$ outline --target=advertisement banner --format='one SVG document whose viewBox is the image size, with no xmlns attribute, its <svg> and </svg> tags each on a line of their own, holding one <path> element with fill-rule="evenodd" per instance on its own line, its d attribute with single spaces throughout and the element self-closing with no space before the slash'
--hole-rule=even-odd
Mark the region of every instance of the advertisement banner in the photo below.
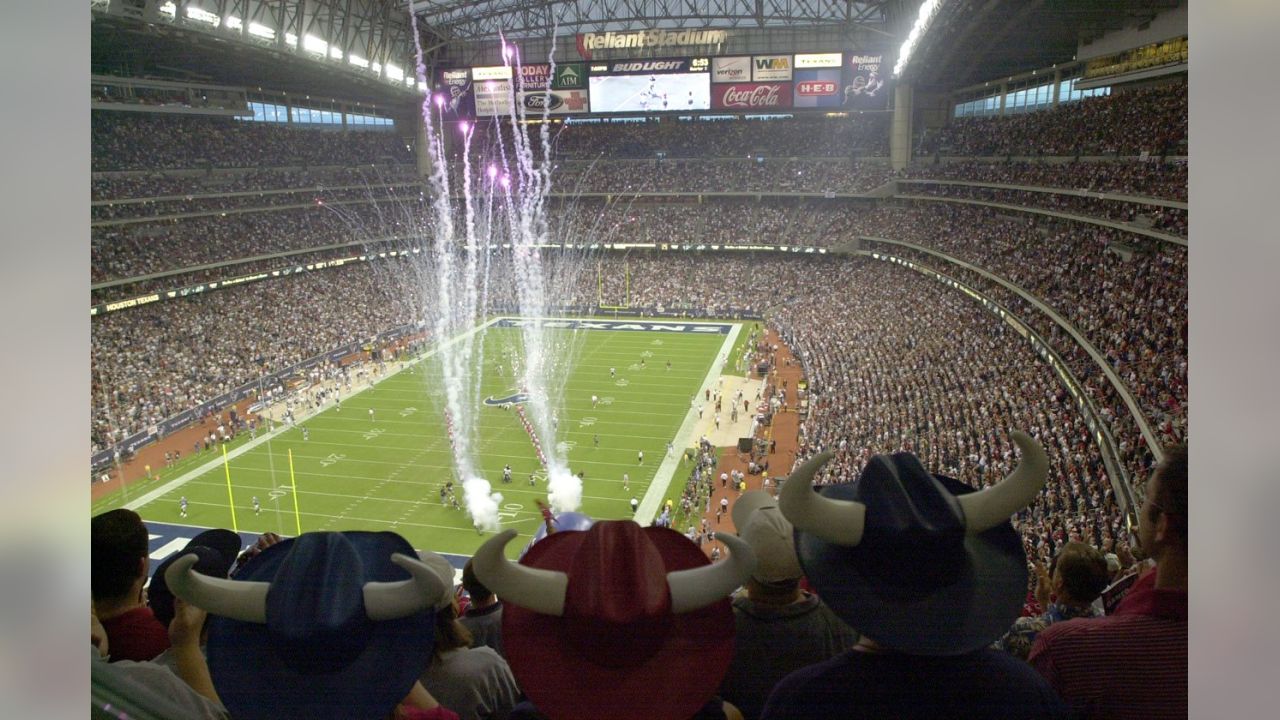
<svg viewBox="0 0 1280 720">
<path fill-rule="evenodd" d="M 788 55 L 772 55 L 770 56 L 753 56 L 752 61 L 752 82 L 792 81 L 792 57 Z"/>
<path fill-rule="evenodd" d="M 474 85 L 475 112 L 477 116 L 485 117 L 490 116 L 505 116 L 511 114 L 511 80 L 475 80 Z"/>
<path fill-rule="evenodd" d="M 852 110 L 887 110 L 890 92 L 882 67 L 884 56 L 880 54 L 872 55 L 851 54 L 845 68 L 847 74 L 842 103 L 845 108 Z"/>
<path fill-rule="evenodd" d="M 712 89 L 711 105 L 713 109 L 752 110 L 766 110 L 792 107 L 792 89 L 790 83 L 741 83 L 728 85 L 714 85 Z"/>
<path fill-rule="evenodd" d="M 475 101 L 469 71 L 465 69 L 440 69 L 437 74 L 433 104 L 438 108 L 442 121 L 469 119 L 475 117 Z"/>
<path fill-rule="evenodd" d="M 491 80 L 511 80 L 513 76 L 512 67 L 505 65 L 497 66 L 475 67 L 471 69 L 471 79 L 474 81 Z"/>
<path fill-rule="evenodd" d="M 731 35 L 731 31 L 719 30 L 680 29 L 682 30 L 646 30 L 630 32 L 580 33 L 576 35 L 576 45 L 579 56 L 590 61 L 595 50 L 616 49 L 646 49 L 681 46 L 714 45 L 722 45 Z"/>
<path fill-rule="evenodd" d="M 519 101 L 529 119 L 542 114 L 545 104 L 547 113 L 551 115 L 556 115 L 591 112 L 587 90 L 555 90 L 548 92 L 543 90 L 519 92 Z"/>
<path fill-rule="evenodd" d="M 667 58 L 665 59 L 644 59 L 611 61 L 606 63 L 593 63 L 590 69 L 592 75 L 617 75 L 668 74 L 690 72 L 708 72 L 710 68 L 710 58 Z"/>
<path fill-rule="evenodd" d="M 798 69 L 794 70 L 794 108 L 837 108 L 841 106 L 842 98 L 842 68 L 816 69 Z"/>
<path fill-rule="evenodd" d="M 587 88 L 587 77 L 584 63 L 556 64 L 552 88 L 556 90 L 583 89 Z"/>
<path fill-rule="evenodd" d="M 519 83 L 515 86 L 517 91 L 545 90 L 551 82 L 551 66 L 547 64 L 528 64 L 519 67 Z"/>
<path fill-rule="evenodd" d="M 589 79 L 592 111 L 599 113 L 680 111 L 705 110 L 710 108 L 710 74 L 706 72 L 692 73 L 668 73 L 625 75 L 591 75 Z"/>
<path fill-rule="evenodd" d="M 587 87 L 585 67 L 581 62 L 555 66 L 554 79 L 552 75 L 552 66 L 548 64 L 533 64 L 523 65 L 518 68 L 521 85 L 514 86 L 517 91 L 524 91 L 545 90 L 549 86 L 554 90 L 583 89 Z"/>
<path fill-rule="evenodd" d="M 836 52 L 834 53 L 798 54 L 794 55 L 794 69 L 804 69 L 827 68 L 840 68 L 843 64 L 843 57 L 842 53 Z"/>
<path fill-rule="evenodd" d="M 751 58 L 746 56 L 740 57 L 720 57 L 712 58 L 712 83 L 725 83 L 746 82 L 751 79 Z"/>
</svg>

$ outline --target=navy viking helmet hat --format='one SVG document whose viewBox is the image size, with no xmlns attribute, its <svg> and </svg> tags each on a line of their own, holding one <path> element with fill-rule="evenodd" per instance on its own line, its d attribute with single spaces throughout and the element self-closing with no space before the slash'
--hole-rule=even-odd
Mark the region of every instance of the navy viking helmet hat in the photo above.
<svg viewBox="0 0 1280 720">
<path fill-rule="evenodd" d="M 1047 477 L 1048 461 L 1042 446 L 1025 434 L 1015 430 L 1010 435 L 1023 454 L 1019 466 L 1004 480 L 979 492 L 952 478 L 929 473 L 910 452 L 874 456 L 855 483 L 825 487 L 820 494 L 812 491 L 812 476 L 833 456 L 828 452 L 810 459 L 794 472 L 779 493 L 779 507 L 796 528 L 796 548 L 807 577 L 826 603 L 851 626 L 882 645 L 902 652 L 924 655 L 954 655 L 978 650 L 1001 636 L 1019 614 L 1027 586 L 1026 560 L 1021 541 L 1008 518 L 1034 500 Z"/>
<path fill-rule="evenodd" d="M 213 614 L 207 651 L 211 676 L 231 716 L 238 718 L 384 718 L 407 695 L 431 658 L 434 632 L 434 608 L 450 582 L 418 559 L 411 545 L 395 532 L 313 532 L 269 546 L 245 565 L 232 580 L 207 577 L 193 572 L 196 555 L 182 555 L 170 565 L 165 577 L 174 594 Z"/>
</svg>

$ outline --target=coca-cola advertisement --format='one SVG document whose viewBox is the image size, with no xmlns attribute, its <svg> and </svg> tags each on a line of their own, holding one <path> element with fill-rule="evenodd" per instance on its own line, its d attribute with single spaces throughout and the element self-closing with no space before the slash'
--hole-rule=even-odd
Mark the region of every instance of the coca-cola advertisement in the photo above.
<svg viewBox="0 0 1280 720">
<path fill-rule="evenodd" d="M 735 84 L 718 84 L 713 86 L 711 108 L 716 109 L 741 110 L 764 110 L 792 108 L 792 83 L 737 83 Z"/>
</svg>

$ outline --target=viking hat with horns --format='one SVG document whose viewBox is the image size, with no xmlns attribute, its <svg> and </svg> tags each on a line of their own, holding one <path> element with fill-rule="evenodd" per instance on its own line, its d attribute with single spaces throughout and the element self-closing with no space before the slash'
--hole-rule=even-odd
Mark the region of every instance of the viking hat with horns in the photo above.
<svg viewBox="0 0 1280 720">
<path fill-rule="evenodd" d="M 434 619 L 432 610 L 449 590 L 451 583 L 418 559 L 409 543 L 394 532 L 313 532 L 270 546 L 240 569 L 233 581 L 193 573 L 195 554 L 178 557 L 166 571 L 167 584 L 175 595 L 213 614 L 207 650 L 211 676 L 231 716 L 238 718 L 378 718 L 387 716 L 422 674 L 432 653 Z"/>
<path fill-rule="evenodd" d="M 820 494 L 812 491 L 813 474 L 833 456 L 827 452 L 809 459 L 789 477 L 779 494 L 779 508 L 796 529 L 796 548 L 807 577 L 826 603 L 851 626 L 887 648 L 919 655 L 953 655 L 977 650 L 1001 636 L 1019 614 L 1027 585 L 1026 561 L 1020 538 L 1009 523 L 1010 516 L 1032 502 L 1045 482 L 1049 463 L 1042 447 L 1023 432 L 1013 431 L 1010 436 L 1023 455 L 1017 468 L 1001 482 L 978 492 L 953 478 L 930 474 L 910 452 L 874 456 L 854 484 L 826 486 Z"/>
<path fill-rule="evenodd" d="M 688 718 L 713 696 L 731 659 L 734 622 L 728 596 L 751 573 L 756 561 L 748 545 L 731 534 L 716 534 L 731 552 L 725 561 L 711 565 L 700 549 L 677 531 L 622 521 L 597 521 L 589 530 L 557 532 L 534 544 L 518 564 L 507 560 L 503 549 L 516 533 L 510 529 L 494 537 L 478 550 L 471 563 L 478 578 L 504 601 L 503 637 L 507 658 L 522 687 L 541 712 L 561 720 L 581 718 Z"/>
</svg>

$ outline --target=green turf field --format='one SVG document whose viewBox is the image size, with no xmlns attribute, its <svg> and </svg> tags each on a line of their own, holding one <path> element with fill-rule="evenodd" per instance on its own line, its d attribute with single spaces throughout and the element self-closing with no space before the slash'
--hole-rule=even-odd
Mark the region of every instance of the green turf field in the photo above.
<svg viewBox="0 0 1280 720">
<path fill-rule="evenodd" d="M 421 549 L 470 555 L 487 536 L 478 535 L 465 511 L 442 506 L 438 490 L 454 474 L 443 420 L 444 394 L 434 385 L 436 357 L 429 357 L 354 394 L 308 418 L 294 410 L 311 435 L 305 442 L 300 429 L 283 429 L 250 443 L 245 432 L 229 449 L 227 466 L 212 452 L 183 460 L 184 467 L 167 469 L 163 482 L 142 483 L 94 505 L 94 513 L 127 504 L 148 520 L 206 527 L 232 527 L 227 470 L 238 530 L 295 535 L 299 519 L 303 530 L 393 529 Z M 664 497 L 678 496 L 690 467 L 679 462 L 680 451 L 694 442 L 691 400 L 719 374 L 721 355 L 731 372 L 733 352 L 743 340 L 736 326 L 729 334 L 600 329 L 578 330 L 576 360 L 567 381 L 556 436 L 573 472 L 586 472 L 581 511 L 598 519 L 631 517 L 630 497 L 641 498 L 640 517 L 651 518 Z M 543 475 L 530 440 L 513 410 L 482 405 L 478 410 L 479 446 L 477 454 L 483 474 L 502 495 L 502 524 L 530 537 L 541 522 L 534 498 L 546 498 L 545 480 L 529 486 L 530 474 Z M 516 329 L 492 327 L 486 333 L 481 396 L 502 397 L 514 392 L 506 352 L 518 345 Z M 179 518 L 178 497 L 189 499 L 188 518 Z M 513 483 L 501 483 L 503 465 L 513 468 Z M 261 500 L 261 515 L 252 513 L 251 496 Z M 290 451 L 297 494 L 290 491 Z M 630 473 L 630 492 L 623 491 L 622 473 Z M 667 442 L 675 442 L 675 452 L 668 458 Z M 590 406 L 593 393 L 601 399 L 596 408 Z M 637 451 L 644 451 L 644 465 L 637 463 Z M 512 542 L 513 554 L 525 543 Z M 553 335 L 573 330 L 547 330 Z"/>
</svg>

